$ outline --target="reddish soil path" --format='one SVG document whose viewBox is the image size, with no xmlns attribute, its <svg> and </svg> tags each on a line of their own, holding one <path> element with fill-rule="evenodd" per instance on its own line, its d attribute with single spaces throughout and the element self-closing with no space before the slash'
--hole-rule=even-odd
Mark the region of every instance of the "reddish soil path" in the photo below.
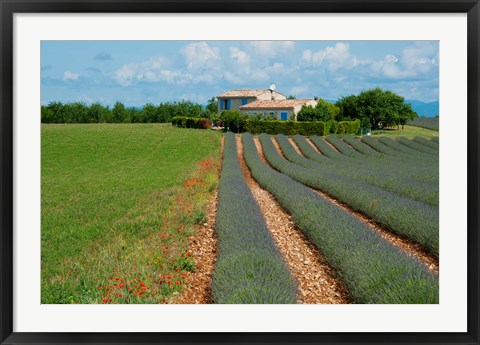
<svg viewBox="0 0 480 345">
<path fill-rule="evenodd" d="M 343 304 L 352 303 L 347 291 L 340 279 L 335 278 L 335 271 L 327 262 L 318 250 L 295 225 L 291 216 L 283 209 L 269 192 L 259 186 L 252 176 L 243 158 L 243 147 L 241 138 L 237 135 L 237 149 L 238 157 L 248 185 L 264 216 L 268 227 L 271 232 L 275 242 L 297 282 L 299 290 L 299 303 L 308 304 Z M 258 140 L 255 145 L 259 145 Z"/>
<path fill-rule="evenodd" d="M 213 302 L 211 295 L 211 281 L 217 254 L 217 238 L 214 229 L 217 210 L 217 190 L 207 203 L 206 208 L 206 217 L 204 223 L 198 227 L 196 234 L 189 238 L 189 243 L 188 250 L 192 255 L 196 263 L 196 268 L 195 272 L 188 272 L 186 277 L 187 285 L 182 293 L 171 300 L 169 303 L 180 304 L 212 304 Z M 224 139 L 222 136 L 221 150 L 223 158 L 223 151 Z"/>
<path fill-rule="evenodd" d="M 317 147 L 310 139 L 305 137 L 305 139 L 310 146 L 318 153 L 321 155 L 325 156 Z M 289 138 L 289 139 L 293 141 L 293 139 Z"/>
<path fill-rule="evenodd" d="M 353 210 L 346 204 L 334 198 L 329 195 L 318 190 L 312 189 L 312 190 L 338 207 L 352 215 L 369 226 L 369 228 L 378 233 L 383 238 L 409 255 L 415 257 L 424 264 L 426 265 L 429 270 L 438 275 L 439 273 L 439 263 L 438 258 L 435 257 L 419 244 L 405 237 L 394 234 L 371 218 L 359 212 Z M 274 138 L 271 139 L 274 145 L 281 156 L 285 158 L 278 144 Z M 298 153 L 303 156 L 301 151 L 290 137 L 290 142 Z"/>
</svg>

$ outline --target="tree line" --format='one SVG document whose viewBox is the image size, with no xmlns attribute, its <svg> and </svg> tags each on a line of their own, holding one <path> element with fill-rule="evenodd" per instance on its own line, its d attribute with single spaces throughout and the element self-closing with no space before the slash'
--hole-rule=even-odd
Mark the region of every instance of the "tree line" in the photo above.
<svg viewBox="0 0 480 345">
<path fill-rule="evenodd" d="M 120 102 L 116 102 L 112 108 L 98 103 L 88 105 L 80 102 L 70 103 L 52 102 L 41 107 L 41 123 L 169 123 L 173 117 L 180 116 L 216 120 L 217 112 L 217 101 L 213 96 L 206 106 L 189 101 L 159 103 L 159 105 L 148 103 L 141 108 L 127 107 Z M 369 127 L 373 129 L 404 125 L 409 121 L 417 118 L 418 114 L 414 112 L 410 104 L 405 103 L 404 98 L 388 90 L 376 88 L 360 92 L 360 94 L 341 97 L 335 104 L 319 99 L 316 106 L 304 105 L 297 115 L 297 121 L 313 121 L 334 122 L 359 120 L 362 127 Z M 221 119 L 232 122 L 240 121 L 242 114 L 231 111 L 220 115 L 233 117 L 236 119 Z M 294 99 L 295 95 L 288 98 Z"/>
<path fill-rule="evenodd" d="M 126 107 L 122 102 L 116 102 L 113 107 L 105 106 L 99 103 L 94 103 L 90 105 L 80 102 L 69 103 L 53 102 L 41 106 L 41 122 L 44 123 L 166 123 L 171 122 L 172 117 L 179 116 L 206 118 L 210 119 L 217 109 L 216 104 L 214 113 L 211 106 L 206 108 L 200 104 L 189 101 L 181 101 L 179 102 L 168 102 L 157 105 L 150 103 L 145 104 L 142 108 Z"/>
</svg>

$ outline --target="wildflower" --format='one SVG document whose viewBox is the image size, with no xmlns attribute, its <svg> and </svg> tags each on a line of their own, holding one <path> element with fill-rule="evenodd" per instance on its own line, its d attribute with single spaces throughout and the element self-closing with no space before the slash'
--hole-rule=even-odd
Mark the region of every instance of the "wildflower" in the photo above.
<svg viewBox="0 0 480 345">
<path fill-rule="evenodd" d="M 141 282 L 140 286 L 143 287 L 145 287 L 146 286 L 144 282 Z"/>
<path fill-rule="evenodd" d="M 190 253 L 187 252 L 186 255 L 188 257 L 192 256 L 190 254 Z"/>
</svg>

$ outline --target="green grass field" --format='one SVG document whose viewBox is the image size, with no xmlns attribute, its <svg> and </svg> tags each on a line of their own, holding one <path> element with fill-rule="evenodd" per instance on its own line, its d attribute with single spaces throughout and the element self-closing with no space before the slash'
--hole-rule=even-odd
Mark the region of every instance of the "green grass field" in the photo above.
<svg viewBox="0 0 480 345">
<path fill-rule="evenodd" d="M 425 137 L 423 138 L 430 139 L 433 137 L 439 137 L 439 131 L 430 129 L 413 126 L 405 125 L 403 130 L 376 130 L 372 131 L 372 136 L 387 136 L 392 138 L 396 138 L 402 136 L 410 139 L 416 136 Z"/>
<path fill-rule="evenodd" d="M 194 268 L 194 261 L 186 253 L 188 236 L 194 232 L 195 226 L 205 215 L 203 205 L 218 183 L 218 169 L 220 162 L 221 134 L 213 131 L 181 129 L 162 124 L 106 124 L 76 125 L 42 125 L 42 194 L 42 303 L 157 303 L 163 301 L 182 288 L 182 271 Z"/>
</svg>

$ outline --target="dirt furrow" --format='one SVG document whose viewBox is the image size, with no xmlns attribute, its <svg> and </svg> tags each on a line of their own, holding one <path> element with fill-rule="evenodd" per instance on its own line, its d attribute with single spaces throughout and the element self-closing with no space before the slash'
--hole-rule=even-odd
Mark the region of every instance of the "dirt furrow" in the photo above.
<svg viewBox="0 0 480 345">
<path fill-rule="evenodd" d="M 340 304 L 353 303 L 348 297 L 348 293 L 340 279 L 334 277 L 336 272 L 327 262 L 315 246 L 309 242 L 300 229 L 296 227 L 292 217 L 283 209 L 269 192 L 259 186 L 252 176 L 243 158 L 243 146 L 240 136 L 237 136 L 237 155 L 245 177 L 254 197 L 260 208 L 277 246 L 298 283 L 299 293 L 299 303 L 308 304 Z"/>
<path fill-rule="evenodd" d="M 321 191 L 311 188 L 310 189 L 329 201 L 346 212 L 349 213 L 359 220 L 367 225 L 371 229 L 379 234 L 384 239 L 400 249 L 410 256 L 416 257 L 421 262 L 426 265 L 429 270 L 438 275 L 439 273 L 439 261 L 435 257 L 419 244 L 405 237 L 394 234 L 371 218 L 363 214 L 352 209 L 346 204 Z M 286 159 L 281 150 L 275 138 L 272 138 L 272 142 L 281 156 Z M 273 169 L 265 159 L 263 160 Z"/>
<path fill-rule="evenodd" d="M 294 138 L 288 137 L 288 139 L 293 148 L 295 149 L 297 153 L 303 157 L 305 157 L 303 153 L 297 145 L 295 141 L 292 139 Z"/>
<path fill-rule="evenodd" d="M 311 138 L 305 138 L 306 140 L 315 151 L 320 154 L 323 155 L 323 154 L 318 148 L 310 139 Z"/>
</svg>

